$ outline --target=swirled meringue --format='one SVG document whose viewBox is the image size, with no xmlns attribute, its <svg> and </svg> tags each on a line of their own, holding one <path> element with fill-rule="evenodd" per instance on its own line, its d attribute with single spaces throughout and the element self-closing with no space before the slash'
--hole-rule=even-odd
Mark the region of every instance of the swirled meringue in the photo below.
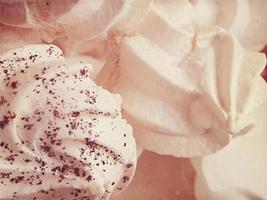
<svg viewBox="0 0 267 200">
<path fill-rule="evenodd" d="M 65 60 L 60 49 L 53 45 L 29 45 L 12 50 L 0 56 L 0 112 L 0 199 L 45 199 L 49 198 L 58 199 L 108 199 L 114 193 L 125 188 L 131 179 L 135 170 L 136 160 L 136 150 L 135 141 L 132 135 L 132 129 L 122 117 L 120 108 L 121 100 L 119 95 L 112 94 L 98 86 L 90 79 L 93 69 L 89 61 L 85 59 L 69 59 Z"/>
<path fill-rule="evenodd" d="M 111 46 L 112 55 L 110 61 L 100 74 L 98 82 L 108 88 L 122 95 L 123 100 L 123 106 L 131 123 L 134 127 L 137 143 L 143 148 L 163 154 L 186 157 L 205 155 L 215 152 L 227 145 L 231 137 L 245 133 L 254 126 L 250 122 L 241 120 L 243 115 L 250 112 L 261 100 L 261 96 L 257 95 L 260 90 L 254 84 L 265 84 L 260 75 L 265 65 L 266 60 L 263 54 L 247 50 L 242 47 L 237 39 L 233 37 L 222 29 L 214 26 L 206 26 L 195 23 L 196 19 L 192 5 L 186 1 L 155 1 L 150 7 L 146 15 L 132 34 L 113 36 L 113 42 Z M 179 8 L 185 12 L 175 12 Z"/>
<path fill-rule="evenodd" d="M 202 199 L 209 200 L 217 199 L 222 200 L 234 200 L 238 199 L 243 200 L 262 199 L 266 199 L 267 195 L 266 187 L 267 189 L 267 173 L 266 169 L 267 161 L 266 149 L 267 141 L 267 124 L 266 122 L 267 100 L 262 105 L 258 106 L 254 113 L 244 116 L 255 124 L 255 129 L 252 130 L 251 133 L 235 139 L 225 148 L 223 150 L 211 155 L 201 158 L 196 158 L 192 159 L 197 175 L 196 174 L 195 192 L 197 199 L 202 200 Z M 267 87 L 266 84 L 262 91 L 267 98 Z"/>
<path fill-rule="evenodd" d="M 267 43 L 267 24 L 266 20 L 267 6 L 267 2 L 260 0 L 227 0 L 223 1 L 217 0 L 190 0 L 194 6 L 197 14 L 197 19 L 199 23 L 221 26 L 231 34 L 238 38 L 242 45 L 248 48 L 255 50 L 261 50 Z"/>
</svg>

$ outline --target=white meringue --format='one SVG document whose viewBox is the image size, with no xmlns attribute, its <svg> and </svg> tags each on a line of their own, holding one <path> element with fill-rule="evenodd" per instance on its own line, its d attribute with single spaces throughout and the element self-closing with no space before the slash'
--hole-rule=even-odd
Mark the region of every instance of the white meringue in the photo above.
<svg viewBox="0 0 267 200">
<path fill-rule="evenodd" d="M 219 152 L 205 157 L 192 159 L 196 172 L 197 172 L 195 190 L 197 199 L 214 200 L 212 199 L 221 200 L 237 200 L 267 199 L 267 170 L 266 172 L 267 158 L 266 150 L 267 132 L 266 114 L 267 110 L 267 97 L 265 102 L 259 106 L 253 114 L 244 117 L 249 119 L 255 124 L 255 128 L 248 134 L 237 138 L 231 141 L 229 145 Z M 265 88 L 262 88 L 262 92 L 267 92 L 267 87 L 265 83 Z"/>
<path fill-rule="evenodd" d="M 261 80 L 260 74 L 264 67 L 266 62 L 264 55 L 243 49 L 237 40 L 218 27 L 199 27 L 194 31 L 194 27 L 184 26 L 176 30 L 170 23 L 161 24 L 161 20 L 154 20 L 158 24 L 148 23 L 144 25 L 140 24 L 140 32 L 134 36 L 124 37 L 118 48 L 117 76 L 114 82 L 113 90 L 121 94 L 124 100 L 123 107 L 126 111 L 129 119 L 134 126 L 135 134 L 138 144 L 142 147 L 159 153 L 180 156 L 194 156 L 212 153 L 224 147 L 229 141 L 230 135 L 248 130 L 251 126 L 250 122 L 241 122 L 242 115 L 252 110 L 255 105 L 259 102 L 261 97 L 253 94 L 257 91 L 253 86 L 255 81 Z M 167 29 L 163 25 L 174 32 L 165 35 Z"/>
<path fill-rule="evenodd" d="M 190 0 L 196 9 L 198 22 L 200 23 L 220 26 L 226 30 L 231 34 L 239 39 L 242 45 L 250 49 L 257 50 L 261 50 L 267 43 L 267 23 L 266 19 L 267 9 L 267 2 L 263 0 L 223 0 L 225 1 L 217 0 Z"/>
<path fill-rule="evenodd" d="M 133 125 L 135 136 L 139 145 L 143 148 L 163 154 L 186 157 L 205 155 L 217 151 L 227 145 L 233 134 L 238 135 L 243 134 L 254 126 L 248 121 L 242 121 L 242 116 L 251 111 L 261 100 L 261 96 L 257 95 L 260 89 L 254 87 L 255 81 L 264 84 L 260 75 L 266 63 L 265 55 L 244 49 L 237 40 L 222 29 L 214 26 L 205 26 L 195 23 L 196 17 L 192 5 L 186 1 L 162 1 L 158 0 L 153 2 L 134 32 L 123 34 L 118 31 L 110 35 L 110 57 L 95 81 L 101 85 L 122 95 L 124 108 L 128 118 Z M 179 10 L 184 12 L 175 12 Z"/>
<path fill-rule="evenodd" d="M 122 117 L 120 108 L 121 102 L 120 96 L 112 94 L 100 87 L 96 86 L 90 78 L 93 69 L 89 60 L 85 58 L 65 60 L 60 49 L 53 45 L 29 45 L 12 50 L 0 56 L 0 94 L 1 98 L 0 109 L 0 199 L 45 199 L 49 198 L 60 199 L 109 199 L 110 195 L 126 187 L 134 174 L 136 162 L 136 150 L 135 141 L 132 135 L 132 129 Z"/>
<path fill-rule="evenodd" d="M 23 30 L 28 29 L 36 32 L 35 35 L 37 35 L 46 43 L 53 43 L 61 47 L 65 54 L 72 56 L 83 53 L 86 53 L 90 51 L 103 51 L 102 46 L 101 47 L 107 31 L 115 22 L 127 5 L 128 5 L 129 1 L 121 0 L 116 1 L 94 0 L 86 1 L 88 0 L 74 0 L 54 1 L 51 0 L 47 1 L 37 1 L 25 0 L 15 1 L 5 0 L 0 3 L 1 10 L 0 17 L 0 23 L 9 26 L 19 28 Z M 15 33 L 18 29 L 14 29 Z"/>
</svg>

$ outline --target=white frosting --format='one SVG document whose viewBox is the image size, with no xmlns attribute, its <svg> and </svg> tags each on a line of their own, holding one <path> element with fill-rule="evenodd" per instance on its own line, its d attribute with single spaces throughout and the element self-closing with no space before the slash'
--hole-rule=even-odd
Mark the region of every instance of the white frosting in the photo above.
<svg viewBox="0 0 267 200">
<path fill-rule="evenodd" d="M 65 60 L 60 49 L 52 45 L 30 45 L 11 50 L 0 57 L 0 79 L 1 83 L 0 92 L 0 136 L 0 199 L 38 199 L 45 199 L 49 198 L 58 199 L 109 199 L 110 195 L 117 191 L 124 189 L 129 183 L 135 170 L 136 160 L 136 150 L 135 141 L 132 135 L 132 129 L 122 117 L 120 108 L 121 104 L 121 96 L 112 94 L 98 86 L 90 79 L 92 72 L 92 65 L 85 59 L 71 59 Z"/>
<path fill-rule="evenodd" d="M 159 153 L 180 156 L 198 156 L 212 153 L 222 148 L 228 143 L 231 136 L 246 133 L 253 125 L 248 121 L 242 121 L 242 116 L 251 111 L 261 100 L 261 96 L 257 95 L 254 83 L 262 80 L 260 74 L 265 66 L 266 60 L 264 55 L 243 49 L 237 40 L 220 28 L 212 26 L 194 25 L 195 18 L 192 6 L 186 1 L 161 1 L 157 0 L 150 8 L 146 15 L 133 34 L 119 37 L 111 37 L 115 42 L 111 45 L 113 58 L 106 66 L 107 73 L 105 75 L 105 67 L 99 77 L 106 86 L 121 94 L 123 99 L 123 107 L 126 111 L 128 118 L 134 126 L 135 134 L 138 144 L 142 147 Z M 176 8 L 186 10 L 186 12 L 171 12 Z M 175 7 L 169 9 L 170 5 Z"/>
</svg>

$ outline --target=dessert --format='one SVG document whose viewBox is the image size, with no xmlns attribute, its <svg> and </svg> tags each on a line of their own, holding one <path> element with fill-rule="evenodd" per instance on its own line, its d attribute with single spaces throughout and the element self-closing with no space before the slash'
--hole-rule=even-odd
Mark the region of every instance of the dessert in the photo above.
<svg viewBox="0 0 267 200">
<path fill-rule="evenodd" d="M 266 78 L 266 57 L 260 52 L 267 43 L 266 34 L 266 2 L 245 0 L 115 0 L 66 0 L 62 1 L 2 0 L 0 4 L 0 186 L 0 199 L 30 200 L 35 199 L 55 199 L 78 200 L 82 199 L 141 200 L 178 199 L 199 200 L 262 199 L 266 198 L 266 173 L 262 172 L 267 160 L 265 155 L 266 121 L 264 117 L 266 96 L 266 83 L 262 77 Z M 137 170 L 131 186 L 122 193 L 118 192 L 127 187 L 135 172 L 136 158 L 139 158 Z M 133 136 L 131 126 L 122 118 L 122 114 L 133 127 Z"/>
<path fill-rule="evenodd" d="M 3 0 L 0 5 L 1 10 L 0 19 L 1 24 L 12 27 L 14 32 L 19 31 L 18 27 L 23 30 L 33 31 L 46 43 L 54 43 L 61 47 L 65 54 L 66 55 L 71 56 L 90 51 L 100 51 L 98 46 L 102 44 L 107 30 L 116 20 L 127 6 L 127 1 L 121 0 L 116 1 L 94 0 L 86 1 L 88 0 L 61 0 L 55 1 L 51 0 L 45 1 L 20 0 L 16 1 L 12 0 Z"/>
<path fill-rule="evenodd" d="M 226 30 L 231 34 L 239 39 L 240 43 L 247 48 L 260 51 L 267 43 L 267 24 L 266 20 L 267 6 L 267 2 L 260 0 L 228 0 L 224 1 L 216 0 L 189 0 L 194 5 L 197 15 L 198 24 L 199 23 L 214 25 L 222 27 Z"/>
<path fill-rule="evenodd" d="M 195 186 L 196 188 L 195 192 L 197 199 L 214 200 L 212 199 L 228 200 L 245 199 L 243 200 L 266 199 L 267 195 L 267 181 L 266 183 L 267 176 L 266 167 L 267 161 L 266 146 L 267 136 L 266 132 L 267 126 L 266 120 L 267 105 L 266 101 L 262 105 L 258 107 L 254 113 L 245 117 L 248 118 L 255 124 L 255 128 L 248 134 L 230 141 L 232 142 L 218 153 L 201 158 L 196 158 L 192 159 L 197 173 Z M 267 88 L 265 84 L 265 88 L 262 88 L 262 92 L 265 92 L 265 97 L 266 95 Z"/>
<path fill-rule="evenodd" d="M 161 1 L 157 0 L 151 5 L 134 32 L 122 34 L 118 28 L 111 34 L 110 57 L 97 79 L 98 83 L 115 92 L 121 94 L 123 101 L 123 108 L 126 112 L 127 117 L 134 128 L 134 132 L 137 142 L 142 148 L 162 154 L 173 155 L 179 157 L 188 157 L 205 155 L 216 152 L 228 144 L 230 139 L 247 132 L 254 126 L 248 121 L 242 121 L 243 116 L 252 111 L 256 105 L 262 101 L 262 96 L 258 95 L 259 87 L 254 85 L 266 85 L 260 75 L 266 63 L 266 59 L 263 54 L 244 49 L 240 44 L 238 40 L 219 27 L 213 26 L 208 26 L 196 23 L 196 18 L 194 14 L 194 8 L 186 1 Z M 187 10 L 183 12 L 174 12 L 178 9 Z"/>
<path fill-rule="evenodd" d="M 1 24 L 0 25 L 0 50 L 0 54 L 3 54 L 9 50 L 10 50 L 19 46 L 21 46 L 29 44 L 40 44 L 42 43 L 42 39 L 38 31 L 35 31 L 27 29 L 22 29 L 8 26 Z"/>
<path fill-rule="evenodd" d="M 265 65 L 265 56 L 242 49 L 236 40 L 232 38 L 223 31 L 216 28 L 201 30 L 197 33 L 194 50 L 186 51 L 180 62 L 171 59 L 172 57 L 143 36 L 135 36 L 123 39 L 120 50 L 120 75 L 114 87 L 114 91 L 120 93 L 124 99 L 123 106 L 135 128 L 135 135 L 140 145 L 147 149 L 161 153 L 179 156 L 197 156 L 212 153 L 220 149 L 229 142 L 230 135 L 237 134 L 250 127 L 250 122 L 245 122 L 241 125 L 239 120 L 257 104 L 261 101 L 259 96 L 253 94 L 258 88 L 253 86 L 254 82 L 264 82 L 260 75 Z M 248 74 L 242 74 L 244 68 Z"/>
<path fill-rule="evenodd" d="M 122 117 L 121 112 L 121 99 L 119 95 L 112 94 L 95 84 L 91 79 L 93 69 L 89 58 L 77 58 L 65 59 L 60 49 L 53 45 L 27 45 L 7 52 L 0 56 L 0 77 L 1 85 L 0 94 L 1 98 L 0 107 L 0 199 L 45 199 L 49 198 L 58 199 L 109 199 L 111 195 L 125 188 L 129 183 L 135 171 L 136 159 L 136 150 L 135 141 L 132 135 L 132 129 Z"/>
</svg>

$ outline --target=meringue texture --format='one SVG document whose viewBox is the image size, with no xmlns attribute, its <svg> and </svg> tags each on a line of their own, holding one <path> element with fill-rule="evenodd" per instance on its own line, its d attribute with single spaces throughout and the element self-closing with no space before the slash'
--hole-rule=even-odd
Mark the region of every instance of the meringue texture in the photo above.
<svg viewBox="0 0 267 200">
<path fill-rule="evenodd" d="M 267 109 L 267 101 L 257 108 L 253 114 L 250 114 L 244 117 L 249 119 L 255 124 L 255 128 L 248 134 L 235 139 L 220 152 L 201 158 L 196 158 L 192 159 L 197 175 L 195 182 L 195 194 L 198 200 L 203 200 L 201 199 L 210 200 L 216 199 L 223 200 L 243 200 L 266 199 L 267 195 L 267 181 L 266 183 L 267 175 L 266 167 L 267 161 L 266 147 L 267 141 L 267 133 L 266 135 L 267 124 L 265 120 Z M 266 84 L 262 91 L 267 98 L 267 89 Z"/>
<path fill-rule="evenodd" d="M 136 160 L 136 148 L 135 141 L 132 135 L 132 127 L 121 117 L 121 99 L 119 95 L 112 94 L 95 84 L 90 78 L 93 68 L 90 63 L 64 58 L 60 49 L 53 45 L 28 45 L 10 51 L 0 56 L 1 67 L 0 72 L 1 87 L 0 92 L 1 100 L 0 107 L 1 111 L 0 120 L 0 199 L 45 199 L 49 198 L 58 199 L 109 199 L 111 195 L 125 188 L 131 180 L 135 170 Z"/>
<path fill-rule="evenodd" d="M 193 4 L 197 14 L 197 19 L 198 23 L 220 26 L 226 30 L 231 34 L 239 39 L 240 43 L 247 48 L 254 50 L 262 50 L 267 43 L 267 23 L 266 19 L 267 7 L 267 2 L 260 0 L 227 0 L 223 1 L 217 0 L 189 0 Z"/>
<path fill-rule="evenodd" d="M 193 13 L 194 7 L 187 1 L 161 1 L 157 0 L 150 4 L 134 31 L 128 32 L 119 26 L 114 25 L 110 40 L 110 58 L 105 65 L 99 75 L 97 82 L 109 89 L 122 95 L 123 101 L 123 107 L 130 122 L 134 128 L 134 132 L 137 142 L 142 148 L 162 154 L 183 157 L 202 156 L 217 152 L 228 144 L 231 138 L 244 134 L 253 127 L 253 123 L 242 120 L 245 115 L 253 111 L 255 106 L 263 102 L 263 96 L 259 93 L 265 83 L 260 75 L 264 69 L 266 62 L 265 55 L 247 49 L 242 46 L 237 38 L 231 35 L 220 27 L 200 24 L 196 22 L 197 15 Z"/>
<path fill-rule="evenodd" d="M 266 199 L 266 173 L 261 173 L 266 162 L 265 138 L 267 134 L 263 130 L 267 122 L 263 114 L 266 110 L 266 79 L 267 75 L 266 60 L 267 34 L 267 1 L 263 0 L 59 0 L 34 1 L 29 0 L 1 0 L 0 7 L 0 199 L 32 200 L 47 199 L 78 200 L 82 199 L 99 200 L 122 200 L 134 199 L 143 200 L 180 199 L 219 200 Z M 188 176 L 180 179 L 188 167 Z M 133 184 L 124 191 L 133 178 Z M 167 181 L 170 177 L 177 180 Z M 136 172 L 137 157 L 139 161 Z"/>
</svg>

